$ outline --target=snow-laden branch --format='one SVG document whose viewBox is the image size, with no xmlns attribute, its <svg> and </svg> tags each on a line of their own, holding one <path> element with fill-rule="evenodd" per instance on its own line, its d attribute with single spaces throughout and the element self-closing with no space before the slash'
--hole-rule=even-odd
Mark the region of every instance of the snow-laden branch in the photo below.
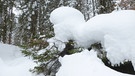
<svg viewBox="0 0 135 76">
<path fill-rule="evenodd" d="M 66 42 L 69 40 L 74 40 L 77 44 L 79 46 L 87 48 L 92 44 L 97 42 L 101 42 L 102 46 L 107 53 L 108 60 L 109 59 L 113 65 L 118 64 L 121 62 L 125 62 L 123 61 L 127 60 L 131 61 L 135 68 L 135 29 L 135 11 L 131 10 L 125 10 L 121 11 L 113 12 L 109 14 L 104 14 L 96 16 L 85 22 L 83 15 L 77 10 L 73 8 L 67 7 L 62 7 L 55 9 L 51 14 L 50 19 L 51 21 L 54 25 L 55 38 L 62 41 L 62 42 Z"/>
</svg>

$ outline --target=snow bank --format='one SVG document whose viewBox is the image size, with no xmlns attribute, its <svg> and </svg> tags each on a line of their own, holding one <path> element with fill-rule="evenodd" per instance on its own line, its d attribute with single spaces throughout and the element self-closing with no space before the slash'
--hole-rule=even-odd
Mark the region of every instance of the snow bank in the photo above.
<svg viewBox="0 0 135 76">
<path fill-rule="evenodd" d="M 117 72 L 105 66 L 100 59 L 97 58 L 96 52 L 94 52 L 94 50 L 89 51 L 87 50 L 82 51 L 84 52 L 78 53 L 71 55 L 64 56 L 64 57 L 59 59 L 59 61 L 60 61 L 62 65 L 59 70 L 57 74 L 55 75 L 58 76 L 131 76 L 133 75 L 124 74 Z"/>
<path fill-rule="evenodd" d="M 125 10 L 121 11 L 113 12 L 109 14 L 104 14 L 96 16 L 85 22 L 83 17 L 81 13 L 75 9 L 68 7 L 62 7 L 58 8 L 51 13 L 50 19 L 53 24 L 54 22 L 54 29 L 55 35 L 54 39 L 61 40 L 59 41 L 66 42 L 71 39 L 75 41 L 78 45 L 79 46 L 87 48 L 92 44 L 96 42 L 101 42 L 103 46 L 105 51 L 107 51 L 107 56 L 112 63 L 113 65 L 121 63 L 119 62 L 123 62 L 126 60 L 131 60 L 133 64 L 135 69 L 135 66 L 135 27 L 135 11 L 131 10 Z M 65 12 L 62 12 L 63 11 Z"/>
<path fill-rule="evenodd" d="M 21 49 L 18 47 L 11 45 L 4 44 L 0 43 L 0 76 L 34 76 L 30 71 L 29 73 L 29 69 L 34 67 L 36 64 L 31 60 L 25 57 L 24 58 L 20 51 Z"/>
<path fill-rule="evenodd" d="M 0 43 L 0 57 L 2 60 L 7 61 L 12 60 L 16 58 L 21 57 L 22 53 L 21 55 L 21 51 L 18 50 L 22 50 L 20 48 L 12 45 L 9 45 Z"/>
</svg>

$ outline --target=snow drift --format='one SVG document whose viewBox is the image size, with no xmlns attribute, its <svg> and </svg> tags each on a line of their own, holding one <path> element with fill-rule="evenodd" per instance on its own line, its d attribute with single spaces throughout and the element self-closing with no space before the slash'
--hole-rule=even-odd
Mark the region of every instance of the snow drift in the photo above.
<svg viewBox="0 0 135 76">
<path fill-rule="evenodd" d="M 20 50 L 21 50 L 19 47 L 11 45 L 5 44 L 0 43 L 0 76 L 34 76 L 34 74 L 32 74 L 29 70 L 35 66 L 36 64 L 31 60 L 26 57 L 22 57 L 24 56 L 22 55 Z"/>
<path fill-rule="evenodd" d="M 105 66 L 103 62 L 98 58 L 97 57 L 96 52 L 94 50 L 88 51 L 89 50 L 85 50 L 80 53 L 78 53 L 71 55 L 67 55 L 62 58 L 59 59 L 60 63 L 61 61 L 62 66 L 61 66 L 59 71 L 57 72 L 56 76 L 135 76 L 133 75 L 125 74 L 117 72 Z"/>
</svg>

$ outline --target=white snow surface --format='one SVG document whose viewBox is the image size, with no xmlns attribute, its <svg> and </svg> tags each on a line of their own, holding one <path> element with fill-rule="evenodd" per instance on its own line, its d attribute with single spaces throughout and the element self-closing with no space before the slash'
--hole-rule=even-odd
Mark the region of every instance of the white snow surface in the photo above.
<svg viewBox="0 0 135 76">
<path fill-rule="evenodd" d="M 62 58 L 59 59 L 59 61 L 60 61 L 62 65 L 56 75 L 57 76 L 133 76 L 135 75 L 124 74 L 113 70 L 105 66 L 99 58 L 97 58 L 96 52 L 94 50 L 88 51 L 89 50 L 84 50 L 84 51 L 80 53 L 76 53 L 72 55 L 67 55 Z"/>
<path fill-rule="evenodd" d="M 19 47 L 11 45 L 5 44 L 0 43 L 0 76 L 35 76 L 35 74 L 32 74 L 29 70 L 33 68 L 36 64 L 31 60 L 26 57 L 22 57 L 24 56 L 22 55 L 20 50 L 21 50 Z"/>
<path fill-rule="evenodd" d="M 53 11 L 52 12 L 50 17 L 50 21 L 54 24 L 53 29 L 54 27 L 55 39 L 56 39 L 60 40 L 64 42 L 68 42 L 68 40 L 73 39 L 73 34 L 74 36 L 73 32 L 74 28 L 79 26 L 80 24 L 85 23 L 84 17 L 82 13 L 79 11 L 73 8 L 65 7 L 62 7 L 58 8 Z"/>
<path fill-rule="evenodd" d="M 75 9 L 71 7 L 70 8 L 68 7 L 63 7 L 65 6 L 58 8 L 52 11 L 50 15 L 52 16 L 50 16 L 50 20 L 54 25 L 55 23 L 55 25 L 65 21 L 69 21 L 76 20 L 76 21 L 80 20 L 81 22 L 84 21 L 84 17 L 82 13 L 76 9 Z"/>
<path fill-rule="evenodd" d="M 54 24 L 53 28 L 54 26 L 55 37 L 51 40 L 49 41 L 53 41 L 54 38 L 63 42 L 67 42 L 71 39 L 75 41 L 79 47 L 80 46 L 86 48 L 90 47 L 90 45 L 97 42 L 101 42 L 103 47 L 106 52 L 107 50 L 107 56 L 113 65 L 118 64 L 127 60 L 131 61 L 135 69 L 135 11 L 131 10 L 126 10 L 116 11 L 109 14 L 104 14 L 98 15 L 94 17 L 87 21 L 85 21 L 81 13 L 75 9 L 74 8 L 66 7 L 59 7 L 52 12 L 50 18 L 51 22 Z"/>
<path fill-rule="evenodd" d="M 22 12 L 23 11 L 16 9 L 18 8 L 13 7 L 13 12 L 18 18 L 20 14 L 21 16 Z"/>
</svg>

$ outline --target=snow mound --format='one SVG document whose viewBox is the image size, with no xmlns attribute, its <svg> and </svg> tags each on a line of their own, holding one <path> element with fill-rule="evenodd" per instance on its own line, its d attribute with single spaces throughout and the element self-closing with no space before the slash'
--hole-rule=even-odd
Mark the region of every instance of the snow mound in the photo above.
<svg viewBox="0 0 135 76">
<path fill-rule="evenodd" d="M 21 55 L 21 51 L 18 50 L 21 50 L 19 47 L 11 45 L 4 44 L 0 43 L 0 58 L 5 61 L 10 60 L 12 60 L 18 57 L 21 57 L 22 53 Z"/>
<path fill-rule="evenodd" d="M 31 60 L 25 57 L 24 58 L 20 51 L 21 49 L 19 47 L 11 45 L 5 44 L 0 43 L 0 76 L 35 76 L 29 71 L 31 67 L 32 69 L 36 64 Z"/>
<path fill-rule="evenodd" d="M 83 52 L 70 55 L 64 56 L 64 57 L 59 59 L 59 61 L 60 61 L 62 65 L 56 75 L 57 76 L 102 76 L 100 75 L 105 76 L 131 76 L 133 75 L 124 74 L 117 72 L 105 66 L 100 59 L 97 58 L 96 52 L 93 51 L 95 50 L 87 51 L 89 50 L 84 50 Z"/>
<path fill-rule="evenodd" d="M 79 46 L 87 48 L 91 46 L 90 45 L 94 43 L 99 42 L 103 45 L 104 50 L 107 51 L 107 56 L 113 65 L 118 64 L 121 62 L 127 61 L 127 60 L 131 61 L 135 69 L 135 30 L 135 11 L 133 10 L 125 10 L 121 11 L 113 12 L 109 14 L 104 14 L 98 15 L 92 18 L 86 22 L 85 21 L 82 17 L 82 14 L 75 9 L 68 7 L 62 7 L 58 8 L 51 13 L 50 19 L 53 24 L 54 22 L 54 27 L 55 37 L 50 40 L 51 42 L 54 39 L 58 40 L 62 42 L 68 42 L 68 40 L 74 40 L 77 44 Z M 62 12 L 62 11 L 66 11 L 67 12 Z"/>
</svg>

